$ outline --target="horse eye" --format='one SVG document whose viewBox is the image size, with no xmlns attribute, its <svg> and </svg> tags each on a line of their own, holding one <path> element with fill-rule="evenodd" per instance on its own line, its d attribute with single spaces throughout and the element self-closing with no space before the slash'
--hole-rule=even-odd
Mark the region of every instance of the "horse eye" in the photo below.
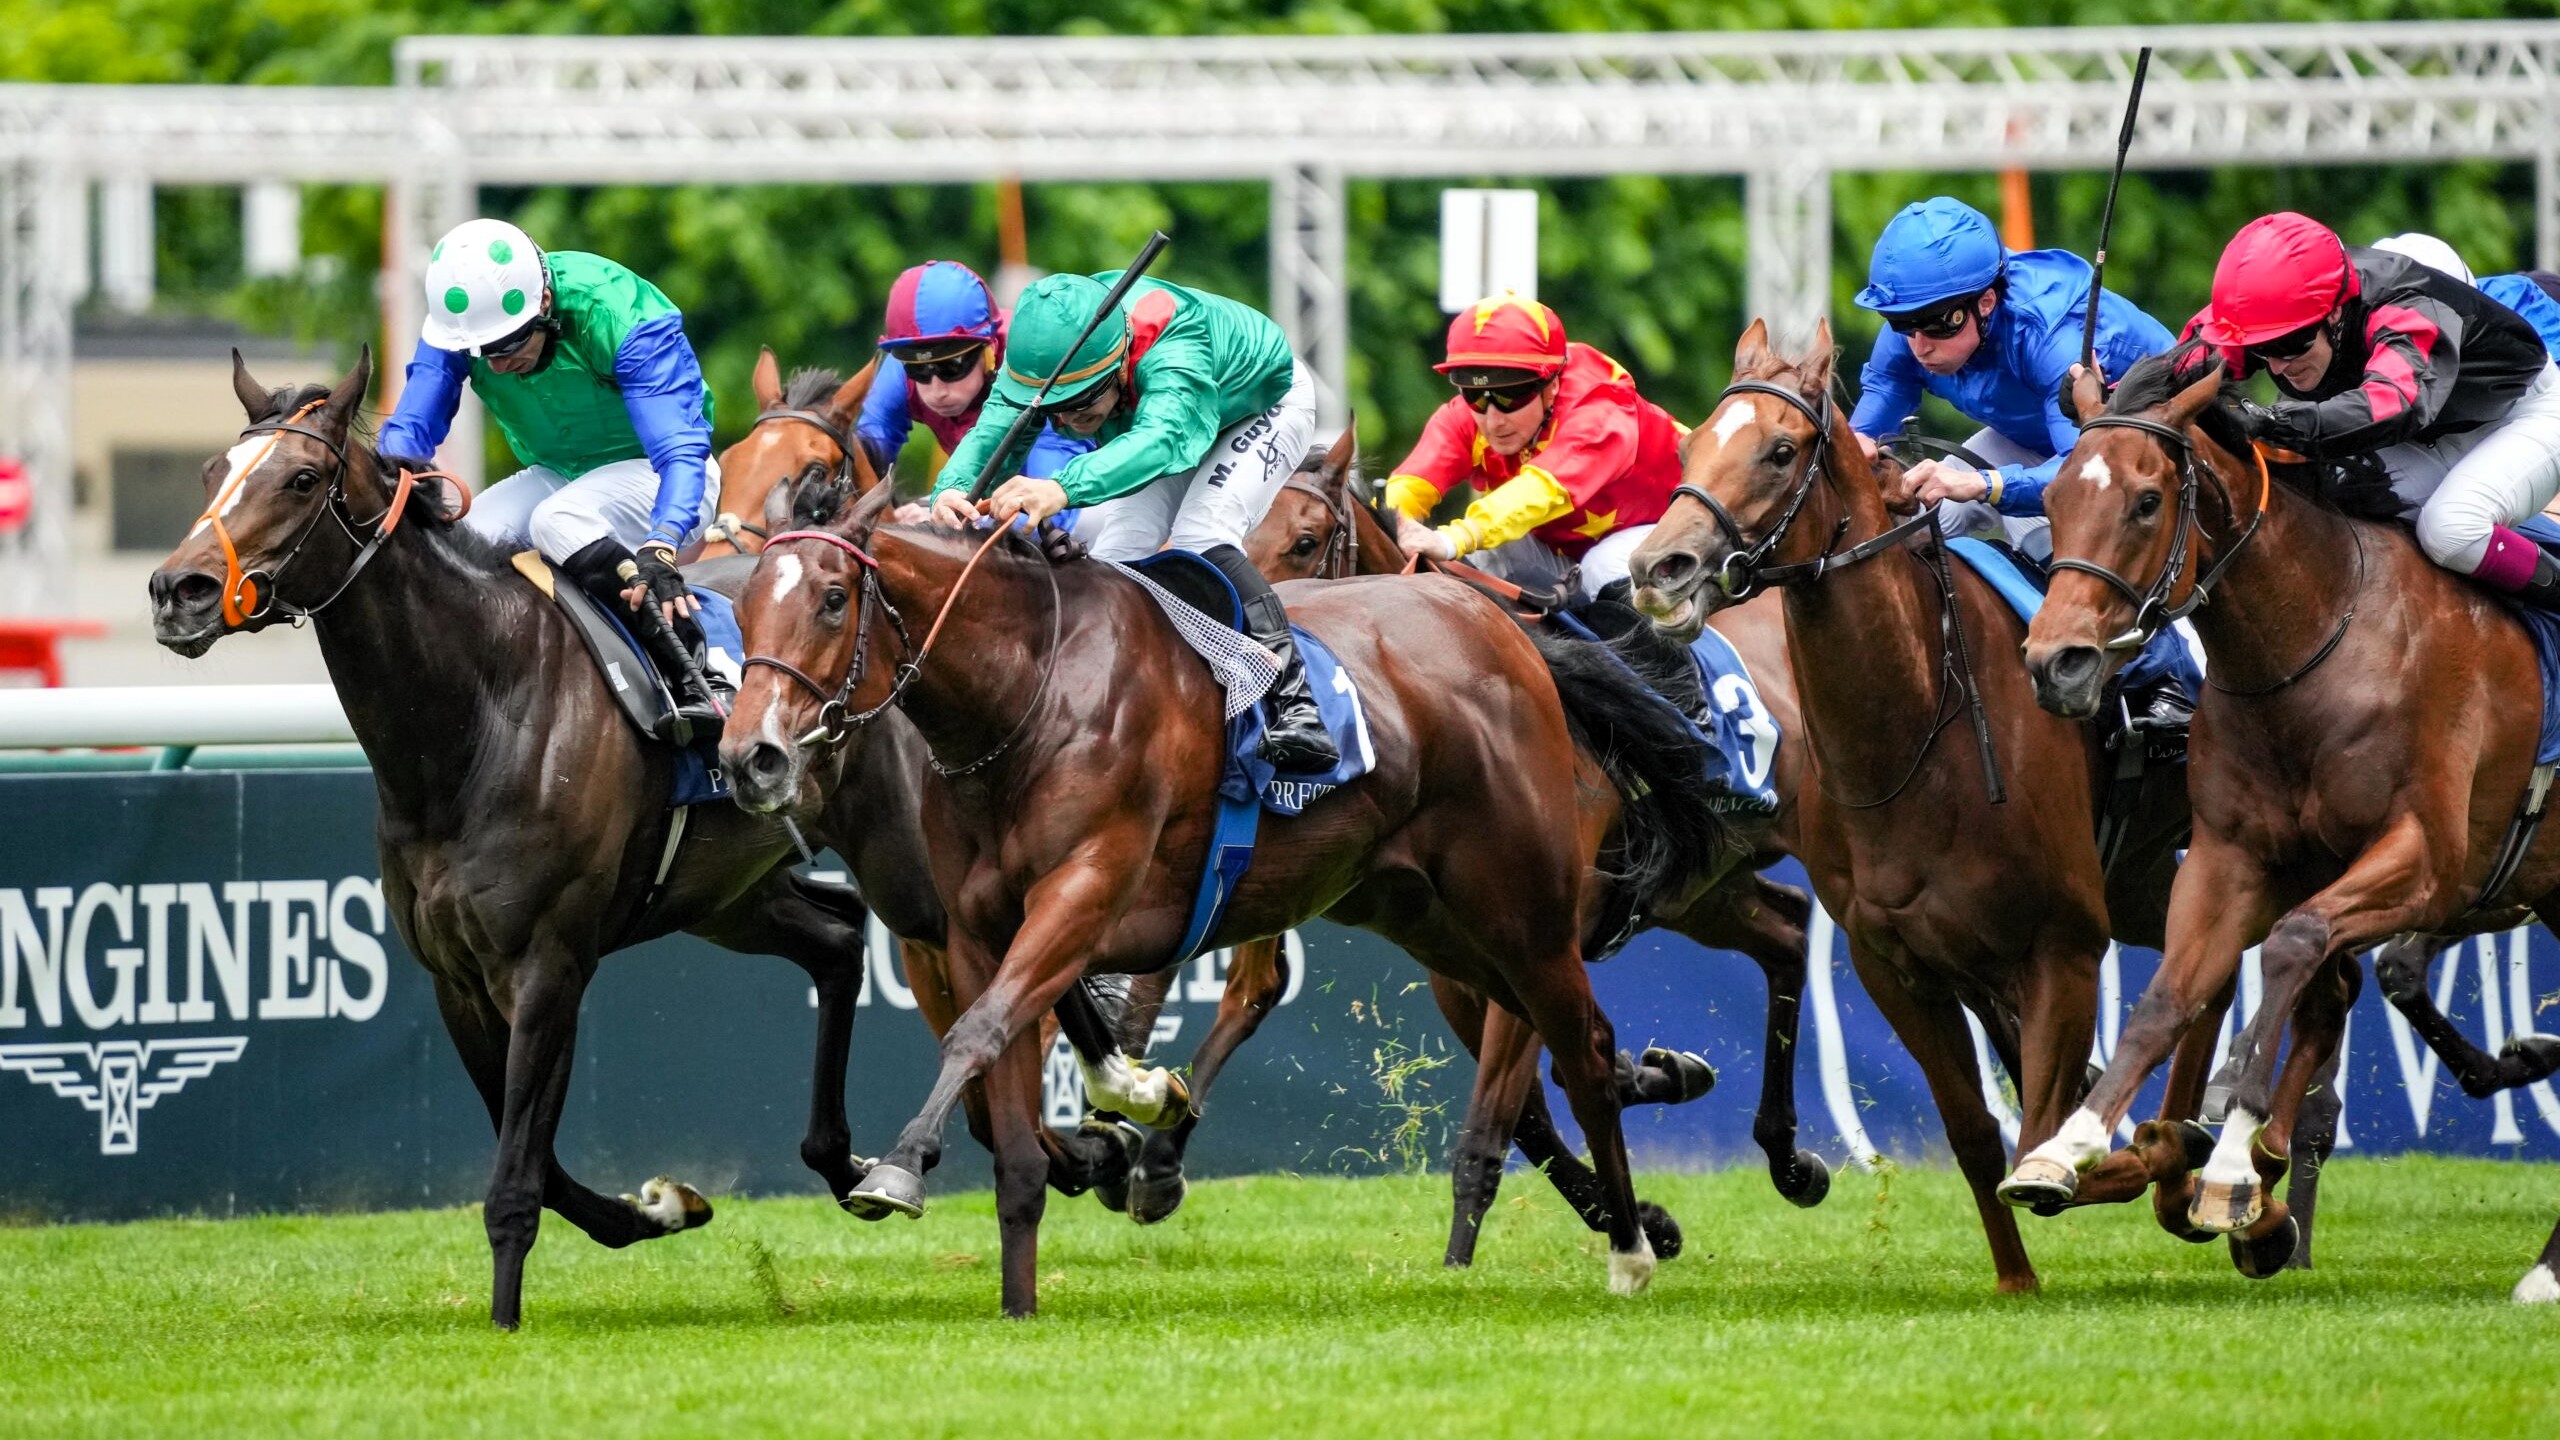
<svg viewBox="0 0 2560 1440">
<path fill-rule="evenodd" d="M 319 483 L 319 476 L 317 472 L 308 468 L 296 470 L 288 481 L 289 488 L 297 493 L 307 493 Z"/>
<path fill-rule="evenodd" d="M 800 482 L 805 485 L 817 483 L 827 475 L 829 469 L 822 463 L 813 461 L 803 469 Z"/>
<path fill-rule="evenodd" d="M 1316 537 L 1311 534 L 1302 534 L 1297 539 L 1292 548 L 1292 555 L 1303 556 L 1313 553 L 1317 547 Z"/>
<path fill-rule="evenodd" d="M 823 607 L 830 614 L 842 611 L 848 602 L 848 593 L 842 586 L 830 586 L 824 596 Z"/>
<path fill-rule="evenodd" d="M 2137 505 L 2137 517 L 2148 518 L 2154 516 L 2161 508 L 2163 502 L 2162 495 L 2157 491 L 2148 491 L 2141 496 Z"/>
<path fill-rule="evenodd" d="M 1772 463 L 1782 466 L 1791 464 L 1797 453 L 1797 447 L 1791 440 L 1781 439 L 1774 444 L 1771 450 Z"/>
</svg>

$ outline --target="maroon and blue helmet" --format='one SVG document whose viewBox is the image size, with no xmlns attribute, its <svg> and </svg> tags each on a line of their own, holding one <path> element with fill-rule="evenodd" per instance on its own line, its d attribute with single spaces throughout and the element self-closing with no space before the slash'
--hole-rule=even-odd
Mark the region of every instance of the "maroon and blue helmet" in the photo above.
<svg viewBox="0 0 2560 1440">
<path fill-rule="evenodd" d="M 957 261 L 935 260 L 907 269 L 895 281 L 889 293 L 884 320 L 885 329 L 878 342 L 880 349 L 937 348 L 995 342 L 999 319 L 987 284 L 975 271 Z"/>
</svg>

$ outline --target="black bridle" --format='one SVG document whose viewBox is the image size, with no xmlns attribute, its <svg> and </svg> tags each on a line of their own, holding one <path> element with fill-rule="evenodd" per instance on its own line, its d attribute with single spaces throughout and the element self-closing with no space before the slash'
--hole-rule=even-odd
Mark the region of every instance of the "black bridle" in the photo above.
<svg viewBox="0 0 2560 1440">
<path fill-rule="evenodd" d="M 828 480 L 838 497 L 849 496 L 856 489 L 857 471 L 855 455 L 856 441 L 849 432 L 822 413 L 802 408 L 782 407 L 763 411 L 750 427 L 750 432 L 771 423 L 788 422 L 808 425 L 826 436 L 837 448 L 838 456 Z M 763 529 L 739 522 L 736 527 L 771 541 Z M 795 505 L 798 498 L 796 490 L 791 494 Z"/>
<path fill-rule="evenodd" d="M 1347 493 L 1337 496 L 1315 483 L 1294 474 L 1281 488 L 1308 494 L 1318 499 L 1334 523 L 1334 529 L 1327 539 L 1311 577 L 1321 579 L 1342 578 L 1358 574 L 1359 541 L 1352 506 L 1354 502 Z"/>
<path fill-rule="evenodd" d="M 243 624 L 258 622 L 279 611 L 296 628 L 339 601 L 373 559 L 398 523 L 416 476 L 404 474 L 397 490 L 380 515 L 359 521 L 350 510 L 344 485 L 351 468 L 345 442 L 299 422 L 308 407 L 289 418 L 253 423 L 239 432 L 239 440 L 262 434 L 290 434 L 311 440 L 322 446 L 336 462 L 324 494 L 324 503 L 313 512 L 282 556 L 270 567 L 241 570 L 227 552 L 226 600 L 241 614 Z M 318 603 L 304 608 L 281 600 L 280 580 L 318 530 L 322 516 L 333 518 L 358 551 L 334 589 Z M 255 590 L 255 604 L 240 607 L 237 597 L 242 587 Z M 219 527 L 220 517 L 209 512 L 207 517 Z M 244 488 L 249 477 L 242 475 L 238 481 Z M 231 548 L 225 531 L 226 552 Z"/>
</svg>

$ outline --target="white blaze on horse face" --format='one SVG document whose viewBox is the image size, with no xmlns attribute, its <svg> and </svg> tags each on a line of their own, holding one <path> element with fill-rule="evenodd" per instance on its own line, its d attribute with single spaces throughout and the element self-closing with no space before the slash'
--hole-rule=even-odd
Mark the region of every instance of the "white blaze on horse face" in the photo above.
<svg viewBox="0 0 2560 1440">
<path fill-rule="evenodd" d="M 2082 464 L 2082 472 L 2100 492 L 2106 490 L 2112 482 L 2112 472 L 2102 456 L 2092 456 Z"/>
<path fill-rule="evenodd" d="M 771 597 L 777 603 L 785 599 L 797 585 L 803 574 L 802 561 L 795 555 L 786 553 L 776 557 L 775 568 L 776 578 Z"/>
<path fill-rule="evenodd" d="M 1720 450 L 1726 446 L 1734 435 L 1747 425 L 1758 423 L 1760 418 L 1753 400 L 1746 396 L 1737 396 L 1729 400 L 1712 426 Z"/>
<path fill-rule="evenodd" d="M 190 531 L 191 536 L 202 531 L 218 515 L 227 519 L 240 502 L 250 473 L 274 446 L 277 438 L 269 433 L 241 439 L 226 452 L 224 477 L 219 483 L 215 498 Z"/>
</svg>

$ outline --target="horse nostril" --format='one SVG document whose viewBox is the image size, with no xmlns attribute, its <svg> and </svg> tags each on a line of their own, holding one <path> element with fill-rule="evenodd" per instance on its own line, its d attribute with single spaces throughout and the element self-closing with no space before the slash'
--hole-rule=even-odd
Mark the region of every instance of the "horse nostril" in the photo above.
<svg viewBox="0 0 2560 1440">
<path fill-rule="evenodd" d="M 785 777 L 789 768 L 789 758 L 781 747 L 770 742 L 760 741 L 751 747 L 746 757 L 746 772 L 760 784 L 771 784 Z"/>
<path fill-rule="evenodd" d="M 148 583 L 149 593 L 155 609 L 177 608 L 190 609 L 218 603 L 221 585 L 213 577 L 197 571 L 173 572 L 162 571 L 153 573 Z"/>
<path fill-rule="evenodd" d="M 1649 569 L 1650 578 L 1658 587 L 1675 588 L 1686 582 L 1700 566 L 1696 557 L 1684 551 L 1673 551 L 1656 560 Z"/>
<path fill-rule="evenodd" d="M 2097 648 L 2086 646 L 2070 646 L 2056 652 L 2047 663 L 2047 673 L 2057 685 L 2076 690 L 2092 682 L 2103 662 Z"/>
</svg>

